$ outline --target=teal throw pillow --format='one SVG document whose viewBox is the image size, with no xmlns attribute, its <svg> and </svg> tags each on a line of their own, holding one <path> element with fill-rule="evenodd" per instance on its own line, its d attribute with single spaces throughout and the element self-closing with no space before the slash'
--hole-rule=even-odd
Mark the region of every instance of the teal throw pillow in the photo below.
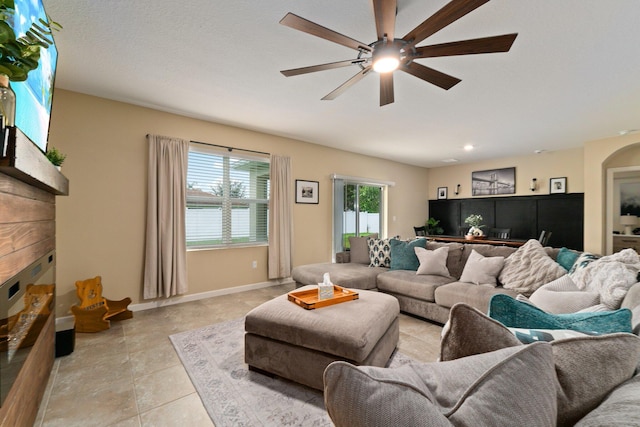
<svg viewBox="0 0 640 427">
<path fill-rule="evenodd" d="M 390 254 L 391 261 L 390 262 L 390 270 L 406 270 L 417 271 L 420 265 L 419 259 L 416 255 L 414 248 L 418 247 L 422 248 L 426 248 L 426 238 L 420 238 L 409 242 L 393 239 L 390 242 L 391 249 Z"/>
<path fill-rule="evenodd" d="M 581 253 L 565 248 L 567 247 L 562 247 L 558 253 L 556 260 L 558 264 L 560 264 L 565 270 L 570 271 L 580 254 Z"/>
<path fill-rule="evenodd" d="M 510 296 L 502 294 L 497 294 L 492 297 L 489 304 L 489 317 L 498 321 L 509 328 L 540 329 L 565 329 L 590 333 L 606 334 L 620 332 L 632 333 L 631 322 L 632 312 L 628 309 L 621 309 L 613 311 L 560 314 L 554 314 L 548 313 L 530 304 L 516 300 Z"/>
</svg>

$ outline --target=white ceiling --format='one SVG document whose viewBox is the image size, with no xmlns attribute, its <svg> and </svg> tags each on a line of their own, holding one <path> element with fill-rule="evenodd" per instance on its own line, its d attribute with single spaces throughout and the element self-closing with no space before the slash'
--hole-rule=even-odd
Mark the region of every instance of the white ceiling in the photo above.
<svg viewBox="0 0 640 427">
<path fill-rule="evenodd" d="M 444 166 L 443 159 L 454 158 L 464 162 L 579 147 L 586 141 L 614 136 L 621 130 L 640 129 L 640 0 L 493 0 L 425 40 L 422 45 L 519 32 L 511 52 L 418 60 L 423 64 L 463 80 L 447 92 L 403 72 L 395 72 L 395 103 L 379 107 L 379 77 L 373 72 L 332 102 L 319 100 L 360 70 L 356 66 L 286 78 L 278 71 L 355 58 L 358 52 L 278 24 L 288 11 L 368 44 L 376 39 L 371 0 L 224 0 L 132 0 L 43 0 L 48 14 L 65 28 L 55 35 L 59 53 L 56 87 L 217 122 L 426 167 Z M 396 37 L 401 37 L 446 4 L 448 0 L 398 0 Z M 472 143 L 477 149 L 465 153 L 463 145 Z"/>
</svg>

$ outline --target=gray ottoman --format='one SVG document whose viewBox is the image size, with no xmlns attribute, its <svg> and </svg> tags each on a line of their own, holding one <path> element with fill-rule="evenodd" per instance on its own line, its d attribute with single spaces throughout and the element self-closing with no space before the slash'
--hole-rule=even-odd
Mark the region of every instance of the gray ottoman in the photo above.
<svg viewBox="0 0 640 427">
<path fill-rule="evenodd" d="M 245 361 L 250 368 L 268 372 L 320 390 L 323 390 L 323 372 L 332 361 L 343 360 L 354 364 L 384 367 L 395 349 L 399 338 L 399 303 L 393 296 L 372 291 L 358 290 L 359 299 L 313 310 L 306 310 L 288 300 L 286 295 L 282 295 L 255 308 L 245 316 Z M 300 289 L 314 288 L 307 286 Z"/>
</svg>

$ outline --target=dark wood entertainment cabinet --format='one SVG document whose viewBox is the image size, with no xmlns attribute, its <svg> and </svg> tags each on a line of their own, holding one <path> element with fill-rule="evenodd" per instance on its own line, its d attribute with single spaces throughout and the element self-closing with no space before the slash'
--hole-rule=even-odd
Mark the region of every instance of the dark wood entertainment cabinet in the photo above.
<svg viewBox="0 0 640 427">
<path fill-rule="evenodd" d="M 445 235 L 458 235 L 458 228 L 465 225 L 464 221 L 470 214 L 479 214 L 483 216 L 483 224 L 488 228 L 511 228 L 511 239 L 537 239 L 543 230 L 552 232 L 552 236 L 549 242 L 549 246 L 560 247 L 565 247 L 577 250 L 583 250 L 584 242 L 584 193 L 569 193 L 562 194 L 501 197 L 480 197 L 459 199 L 429 200 L 429 216 L 439 220 Z"/>
<path fill-rule="evenodd" d="M 29 266 L 38 259 L 55 250 L 55 195 L 68 195 L 69 182 L 46 158 L 42 152 L 18 130 L 12 128 L 5 157 L 0 150 L 0 284 L 4 283 Z M 54 359 L 55 337 L 55 313 L 51 312 L 9 390 L 5 400 L 0 408 L 0 426 L 30 426 L 34 423 L 49 377 Z"/>
</svg>

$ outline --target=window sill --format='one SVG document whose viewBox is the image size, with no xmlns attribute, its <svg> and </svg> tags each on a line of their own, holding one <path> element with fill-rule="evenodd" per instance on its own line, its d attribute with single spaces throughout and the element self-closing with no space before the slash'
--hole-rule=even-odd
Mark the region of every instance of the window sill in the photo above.
<svg viewBox="0 0 640 427">
<path fill-rule="evenodd" d="M 193 252 L 204 251 L 217 250 L 240 249 L 250 248 L 263 247 L 269 247 L 268 243 L 258 243 L 254 244 L 242 244 L 223 246 L 199 247 L 193 247 L 191 248 L 187 247 L 187 252 Z"/>
</svg>

